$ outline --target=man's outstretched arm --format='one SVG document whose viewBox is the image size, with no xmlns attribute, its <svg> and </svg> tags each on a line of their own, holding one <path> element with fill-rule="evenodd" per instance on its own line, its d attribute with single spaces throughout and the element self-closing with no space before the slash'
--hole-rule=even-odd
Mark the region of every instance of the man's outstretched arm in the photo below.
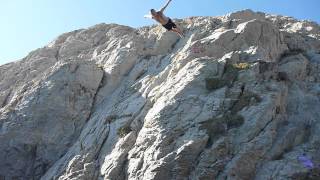
<svg viewBox="0 0 320 180">
<path fill-rule="evenodd" d="M 168 0 L 164 7 L 163 6 L 160 10 L 162 13 L 167 7 L 171 1 L 172 0 Z"/>
</svg>

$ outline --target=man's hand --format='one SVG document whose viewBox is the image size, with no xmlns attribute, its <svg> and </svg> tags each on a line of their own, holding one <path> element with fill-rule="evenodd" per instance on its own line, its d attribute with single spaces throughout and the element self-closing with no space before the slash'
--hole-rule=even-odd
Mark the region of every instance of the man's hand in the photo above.
<svg viewBox="0 0 320 180">
<path fill-rule="evenodd" d="M 149 15 L 144 15 L 144 18 L 148 18 L 153 19 L 152 15 L 148 14 Z"/>
<path fill-rule="evenodd" d="M 163 6 L 160 10 L 162 13 L 167 7 L 171 1 L 172 0 L 168 0 L 164 7 Z"/>
</svg>

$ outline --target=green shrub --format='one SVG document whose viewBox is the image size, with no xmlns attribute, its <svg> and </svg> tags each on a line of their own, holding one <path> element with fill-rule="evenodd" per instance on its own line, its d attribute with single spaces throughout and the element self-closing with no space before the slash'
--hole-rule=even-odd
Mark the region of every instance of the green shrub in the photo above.
<svg viewBox="0 0 320 180">
<path fill-rule="evenodd" d="M 105 122 L 110 123 L 115 121 L 118 117 L 117 115 L 109 115 L 108 117 L 107 115 Z"/>
<path fill-rule="evenodd" d="M 207 133 L 209 137 L 208 143 L 207 145 L 211 146 L 215 140 L 221 136 L 225 135 L 227 132 L 227 130 L 239 127 L 244 123 L 244 119 L 241 115 L 235 114 L 226 114 L 220 117 L 217 117 L 209 119 L 201 123 L 200 129 L 202 130 L 206 130 Z"/>
<path fill-rule="evenodd" d="M 117 135 L 122 138 L 123 137 L 130 133 L 132 130 L 129 125 L 125 125 L 121 127 L 120 127 L 117 132 Z"/>
<path fill-rule="evenodd" d="M 227 127 L 229 129 L 240 127 L 244 122 L 244 118 L 241 115 L 237 114 L 229 114 L 224 116 L 226 121 Z"/>
<path fill-rule="evenodd" d="M 103 69 L 104 65 L 102 64 L 97 64 L 97 66 L 99 69 Z"/>
<path fill-rule="evenodd" d="M 211 90 L 215 90 L 221 88 L 225 86 L 232 86 L 235 80 L 236 81 L 240 70 L 244 70 L 249 68 L 251 64 L 247 63 L 238 63 L 236 64 L 227 64 L 225 67 L 223 74 L 221 78 L 216 77 L 208 78 L 205 79 L 206 83 L 206 88 L 211 91 Z"/>
<path fill-rule="evenodd" d="M 233 84 L 233 83 L 236 79 L 238 76 L 239 70 L 240 69 L 236 68 L 236 66 L 232 64 L 229 64 L 225 66 L 225 69 L 223 75 L 223 79 L 228 82 L 228 84 L 229 86 Z"/>
<path fill-rule="evenodd" d="M 257 103 L 261 102 L 261 98 L 256 94 L 252 92 L 248 91 L 243 91 L 243 92 L 240 96 L 238 100 L 235 102 L 231 108 L 231 112 L 234 113 L 236 113 L 244 108 L 244 107 L 249 106 L 253 99 L 255 104 L 256 103 Z"/>
<path fill-rule="evenodd" d="M 248 63 L 235 63 L 237 64 L 233 64 L 233 67 L 239 70 L 249 69 L 250 68 L 250 64 Z"/>
<path fill-rule="evenodd" d="M 288 81 L 289 79 L 289 77 L 287 73 L 285 72 L 278 72 L 277 75 L 276 79 L 278 80 L 276 81 Z"/>
<path fill-rule="evenodd" d="M 220 120 L 222 119 L 217 118 L 214 118 L 210 119 L 206 120 L 208 121 L 202 122 L 202 126 L 201 124 L 200 129 L 205 129 L 211 138 L 213 138 L 225 133 L 227 129 L 226 128 L 226 123 L 222 123 L 224 122 Z"/>
<path fill-rule="evenodd" d="M 296 48 L 298 49 L 292 49 L 284 51 L 280 56 L 280 59 L 286 58 L 287 57 L 296 55 L 300 54 L 304 54 L 306 52 L 302 49 Z"/>
<path fill-rule="evenodd" d="M 206 89 L 211 90 L 209 91 L 221 88 L 227 85 L 228 84 L 227 81 L 223 80 L 225 79 L 219 78 L 207 78 L 205 79 L 206 83 Z"/>
<path fill-rule="evenodd" d="M 211 146 L 217 138 L 221 136 L 222 135 L 224 135 L 227 131 L 225 124 L 221 122 L 215 118 L 211 118 L 213 119 L 209 119 L 206 121 L 201 123 L 200 129 L 202 130 L 206 130 L 207 135 L 208 133 L 209 138 L 207 144 L 207 146 Z"/>
</svg>

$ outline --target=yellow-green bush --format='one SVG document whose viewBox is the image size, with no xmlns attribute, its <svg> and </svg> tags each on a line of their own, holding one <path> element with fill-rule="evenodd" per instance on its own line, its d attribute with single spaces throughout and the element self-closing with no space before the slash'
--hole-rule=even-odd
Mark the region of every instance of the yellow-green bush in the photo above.
<svg viewBox="0 0 320 180">
<path fill-rule="evenodd" d="M 125 125 L 121 127 L 120 127 L 117 132 L 117 134 L 119 137 L 123 137 L 130 133 L 132 131 L 129 125 Z"/>
</svg>

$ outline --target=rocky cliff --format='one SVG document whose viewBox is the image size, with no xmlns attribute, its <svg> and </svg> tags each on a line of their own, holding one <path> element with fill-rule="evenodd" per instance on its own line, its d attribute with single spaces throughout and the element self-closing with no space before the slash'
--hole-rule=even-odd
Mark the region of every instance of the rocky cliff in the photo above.
<svg viewBox="0 0 320 180">
<path fill-rule="evenodd" d="M 0 66 L 0 179 L 85 180 L 170 180 L 180 180 L 185 179 L 200 180 L 226 179 L 230 180 L 269 179 L 320 179 L 320 27 L 316 23 L 301 21 L 288 17 L 271 15 L 246 10 L 219 17 L 192 17 L 175 22 L 184 29 L 186 37 L 181 39 L 174 33 L 167 32 L 160 26 L 149 26 L 136 29 L 114 24 L 100 24 L 92 27 L 63 34 L 48 45 L 32 52 L 22 60 Z"/>
</svg>

